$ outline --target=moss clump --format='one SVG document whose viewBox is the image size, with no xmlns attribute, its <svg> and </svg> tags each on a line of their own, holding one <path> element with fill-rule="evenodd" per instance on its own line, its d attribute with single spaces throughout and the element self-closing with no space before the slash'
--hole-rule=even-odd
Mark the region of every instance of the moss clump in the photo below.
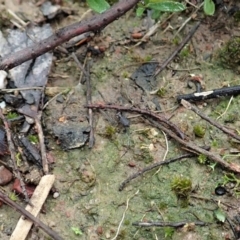
<svg viewBox="0 0 240 240">
<path fill-rule="evenodd" d="M 192 190 L 192 181 L 188 178 L 180 176 L 181 177 L 176 177 L 172 180 L 171 187 L 172 191 L 174 191 L 176 195 L 180 198 L 188 198 L 189 194 Z"/>
<path fill-rule="evenodd" d="M 235 71 L 239 72 L 240 56 L 240 37 L 239 37 L 236 36 L 231 38 L 219 52 L 217 55 L 217 59 L 223 67 L 235 70 Z"/>
<path fill-rule="evenodd" d="M 109 139 L 114 139 L 114 137 L 116 133 L 116 128 L 114 127 L 115 126 L 109 125 L 105 127 L 105 133 L 104 131 L 103 136 Z"/>
<path fill-rule="evenodd" d="M 193 131 L 195 135 L 196 136 L 202 138 L 204 137 L 206 130 L 202 125 L 195 125 L 193 129 Z"/>
<path fill-rule="evenodd" d="M 157 92 L 157 96 L 161 97 L 165 97 L 164 96 L 166 93 L 167 92 L 165 88 L 160 88 Z"/>
</svg>

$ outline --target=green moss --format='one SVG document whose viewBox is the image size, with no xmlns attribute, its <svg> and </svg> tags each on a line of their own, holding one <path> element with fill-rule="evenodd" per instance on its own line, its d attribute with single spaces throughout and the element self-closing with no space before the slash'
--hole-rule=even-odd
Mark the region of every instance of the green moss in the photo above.
<svg viewBox="0 0 240 240">
<path fill-rule="evenodd" d="M 109 125 L 105 127 L 105 132 L 103 134 L 106 138 L 110 139 L 114 139 L 114 137 L 116 133 L 116 128 L 114 126 L 110 125 Z"/>
<path fill-rule="evenodd" d="M 223 67 L 232 69 L 238 72 L 239 71 L 240 57 L 240 37 L 234 36 L 236 37 L 233 37 L 221 48 L 216 57 L 217 59 Z"/>
<path fill-rule="evenodd" d="M 36 144 L 38 143 L 38 136 L 34 135 L 30 135 L 29 134 L 28 139 L 31 143 Z"/>
<path fill-rule="evenodd" d="M 190 179 L 185 177 L 179 176 L 173 179 L 171 183 L 171 188 L 179 198 L 187 198 L 192 189 L 192 183 Z"/>
<path fill-rule="evenodd" d="M 206 131 L 204 127 L 201 125 L 195 125 L 193 129 L 193 131 L 195 135 L 196 136 L 201 138 L 204 137 Z"/>
<path fill-rule="evenodd" d="M 165 97 L 164 96 L 166 93 L 167 92 L 165 88 L 160 88 L 157 92 L 157 96 L 161 97 Z"/>
</svg>

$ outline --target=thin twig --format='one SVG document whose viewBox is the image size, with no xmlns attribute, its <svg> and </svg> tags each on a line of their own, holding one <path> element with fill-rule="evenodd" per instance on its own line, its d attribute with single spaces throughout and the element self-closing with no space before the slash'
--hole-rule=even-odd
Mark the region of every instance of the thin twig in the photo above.
<svg viewBox="0 0 240 240">
<path fill-rule="evenodd" d="M 193 223 L 195 225 L 202 226 L 206 226 L 210 224 L 211 223 L 208 223 L 200 221 L 183 221 L 181 222 L 136 222 L 132 224 L 133 226 L 148 227 L 174 227 L 176 228 L 185 226 L 186 224 Z"/>
<path fill-rule="evenodd" d="M 205 3 L 203 2 L 198 6 L 193 6 L 197 9 L 191 14 L 191 16 L 187 19 L 185 21 L 174 35 L 174 39 L 176 36 L 184 27 L 193 17 L 199 10 L 203 5 Z"/>
<path fill-rule="evenodd" d="M 103 109 L 105 108 L 110 109 L 114 109 L 118 111 L 122 111 L 135 112 L 151 117 L 165 124 L 175 132 L 179 136 L 183 139 L 184 139 L 184 133 L 173 123 L 167 119 L 162 115 L 158 114 L 155 114 L 155 113 L 145 109 L 134 108 L 132 107 L 127 107 L 112 105 L 94 104 L 89 105 L 85 106 L 89 108 L 94 108 Z"/>
<path fill-rule="evenodd" d="M 88 20 L 83 20 L 85 21 L 75 23 L 63 28 L 57 30 L 54 34 L 38 43 L 34 44 L 31 46 L 11 54 L 9 56 L 5 56 L 0 65 L 0 70 L 9 70 L 31 59 L 34 59 L 43 54 L 54 49 L 56 47 L 76 36 L 89 31 L 98 32 L 100 31 L 109 24 L 123 15 L 137 4 L 141 0 L 122 0 L 115 4 L 108 10 L 103 13 L 98 15 L 94 15 L 93 17 Z"/>
<path fill-rule="evenodd" d="M 8 145 L 10 153 L 13 166 L 13 170 L 17 178 L 19 179 L 20 183 L 25 199 L 26 202 L 30 203 L 30 202 L 25 186 L 24 181 L 22 179 L 20 172 L 17 167 L 17 163 L 16 154 L 17 156 L 15 149 L 12 139 L 12 135 L 7 121 L 2 112 L 2 110 L 0 107 L 0 117 L 2 120 L 4 124 L 7 138 Z"/>
<path fill-rule="evenodd" d="M 87 63 L 87 68 L 86 83 L 87 87 L 86 98 L 87 104 L 91 104 L 92 102 L 91 90 L 91 86 L 90 69 L 90 58 L 88 58 Z M 90 127 L 89 140 L 89 148 L 92 148 L 94 145 L 95 140 L 94 136 L 93 121 L 93 113 L 92 109 L 89 108 L 88 110 L 89 122 Z"/>
<path fill-rule="evenodd" d="M 102 108 L 106 108 L 113 109 L 120 111 L 124 111 L 137 112 L 149 117 L 149 121 L 153 124 L 158 128 L 163 131 L 169 136 L 181 144 L 185 147 L 190 149 L 199 154 L 202 154 L 217 163 L 222 167 L 228 170 L 236 173 L 240 173 L 240 166 L 237 164 L 233 163 L 229 163 L 223 160 L 219 154 L 208 151 L 203 149 L 204 148 L 199 147 L 194 143 L 188 139 L 186 140 L 176 135 L 176 133 L 171 130 L 168 129 L 173 127 L 170 124 L 174 126 L 174 131 L 176 131 L 177 127 L 172 123 L 161 116 L 160 118 L 157 116 L 160 116 L 149 111 L 136 108 L 130 108 L 113 105 L 93 104 L 91 105 L 85 107 L 104 109 Z M 151 119 L 153 119 L 153 118 L 161 122 L 161 124 Z M 167 126 L 166 128 L 162 123 L 164 122 Z"/>
<path fill-rule="evenodd" d="M 214 126 L 219 129 L 226 134 L 239 141 L 240 141 L 240 136 L 237 135 L 230 130 L 225 127 L 219 123 L 210 118 L 202 113 L 199 109 L 187 101 L 185 100 L 181 100 L 181 104 L 186 108 L 193 111 L 194 112 L 203 119 L 205 120 Z"/>
<path fill-rule="evenodd" d="M 35 217 L 34 216 L 19 205 L 10 199 L 9 198 L 9 197 L 0 191 L 0 200 L 11 207 L 19 212 L 34 223 L 35 225 L 39 227 L 50 236 L 55 240 L 63 240 L 63 238 L 59 236 L 56 232 L 51 229 L 37 218 Z"/>
<path fill-rule="evenodd" d="M 140 171 L 128 177 L 125 181 L 120 184 L 119 191 L 122 191 L 129 182 L 134 179 L 142 175 L 146 172 L 151 170 L 157 167 L 168 164 L 185 159 L 186 158 L 191 158 L 196 156 L 197 155 L 193 153 L 189 153 L 173 158 L 169 159 L 164 161 L 158 162 L 148 166 Z"/>
<path fill-rule="evenodd" d="M 43 128 L 42 130 L 41 119 L 42 113 L 43 112 L 39 111 L 36 117 L 37 118 L 34 118 L 36 128 L 37 128 L 38 135 L 40 147 L 42 161 L 42 165 L 44 173 L 47 174 L 49 173 L 49 170 L 47 157 L 45 144 L 44 139 Z"/>
<path fill-rule="evenodd" d="M 192 37 L 200 25 L 201 22 L 197 22 L 197 23 L 191 30 L 185 38 L 180 44 L 174 51 L 167 59 L 156 71 L 154 75 L 155 78 L 173 59 L 182 49 Z"/>
<path fill-rule="evenodd" d="M 189 140 L 184 140 L 180 138 L 174 133 L 173 132 L 157 122 L 150 119 L 149 120 L 149 121 L 161 130 L 165 131 L 165 133 L 181 144 L 185 147 L 188 148 L 188 151 L 192 151 L 195 153 L 196 151 L 199 155 L 200 154 L 204 155 L 216 163 L 217 163 L 223 168 L 236 173 L 240 173 L 240 166 L 237 164 L 231 162 L 229 163 L 223 160 L 219 154 L 208 151 L 198 146 L 193 142 Z"/>
</svg>

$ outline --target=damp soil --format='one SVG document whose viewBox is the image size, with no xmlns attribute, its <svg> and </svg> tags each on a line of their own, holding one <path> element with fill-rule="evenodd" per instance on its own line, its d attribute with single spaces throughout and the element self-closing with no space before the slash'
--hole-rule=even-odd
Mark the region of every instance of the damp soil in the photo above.
<svg viewBox="0 0 240 240">
<path fill-rule="evenodd" d="M 51 193 L 44 206 L 45 214 L 40 214 L 39 218 L 56 231 L 65 239 L 71 240 L 80 239 L 92 240 L 109 239 L 136 239 L 140 240 L 151 239 L 234 239 L 232 230 L 227 220 L 223 223 L 216 219 L 213 211 L 220 207 L 230 221 L 239 214 L 240 209 L 237 190 L 231 189 L 224 195 L 216 195 L 215 188 L 223 183 L 228 173 L 211 162 L 201 163 L 197 157 L 175 162 L 150 171 L 130 182 L 122 191 L 118 190 L 120 185 L 127 177 L 151 164 L 181 155 L 185 152 L 180 145 L 153 126 L 140 115 L 135 113 L 122 113 L 130 122 L 130 127 L 122 126 L 116 111 L 112 110 L 93 111 L 95 145 L 90 149 L 86 137 L 79 136 L 74 144 L 69 147 L 67 139 L 62 140 L 59 136 L 76 131 L 87 132 L 88 122 L 88 112 L 86 108 L 86 85 L 79 82 L 81 72 L 72 58 L 55 52 L 55 60 L 48 82 L 48 87 L 56 87 L 56 91 L 47 97 L 50 98 L 58 93 L 58 97 L 51 101 L 44 112 L 43 121 L 48 147 L 56 161 L 51 167 L 51 172 L 57 177 L 54 186 L 60 195 L 55 199 Z M 200 118 L 196 114 L 181 107 L 176 100 L 177 95 L 193 92 L 187 85 L 190 74 L 200 75 L 205 91 L 228 86 L 240 85 L 237 69 L 231 69 L 219 64 L 218 51 L 233 35 L 237 35 L 239 24 L 230 16 L 218 9 L 215 17 L 205 17 L 192 39 L 162 73 L 155 78 L 153 88 L 145 90 L 130 77 L 145 62 L 164 62 L 194 25 L 194 21 L 189 22 L 179 34 L 175 35 L 179 27 L 189 17 L 187 13 L 175 14 L 167 23 L 162 25 L 150 39 L 139 46 L 134 46 L 138 41 L 131 38 L 131 32 L 143 30 L 146 18 L 137 18 L 133 10 L 108 26 L 90 43 L 94 46 L 102 44 L 106 48 L 105 52 L 92 57 L 90 70 L 92 89 L 92 102 L 131 106 L 143 109 L 157 110 L 169 118 L 195 142 L 200 146 L 210 146 L 212 151 L 220 153 L 228 161 L 238 162 L 239 157 L 231 153 L 231 149 L 239 150 L 239 144 Z M 235 96 L 230 103 L 230 96 L 196 103 L 203 113 L 232 129 L 240 129 L 239 109 L 240 97 Z M 8 239 L 20 216 L 7 206 L 2 206 L 0 215 L 1 229 L 1 239 Z M 209 224 L 205 226 L 185 226 L 181 228 L 161 227 L 136 227 L 131 224 L 142 221 L 161 222 L 203 221 Z M 185 203 L 172 190 L 173 180 L 180 177 L 191 179 L 192 190 Z M 29 239 L 50 239 L 42 231 L 33 229 Z M 196 137 L 193 130 L 196 125 L 203 127 L 206 131 L 202 138 Z M 76 50 L 79 57 L 84 52 L 83 47 Z M 58 127 L 65 128 L 65 133 L 55 131 Z M 19 199 L 18 204 L 25 205 Z M 204 16 L 199 11 L 199 18 Z M 58 20 L 59 27 L 62 22 Z"/>
</svg>

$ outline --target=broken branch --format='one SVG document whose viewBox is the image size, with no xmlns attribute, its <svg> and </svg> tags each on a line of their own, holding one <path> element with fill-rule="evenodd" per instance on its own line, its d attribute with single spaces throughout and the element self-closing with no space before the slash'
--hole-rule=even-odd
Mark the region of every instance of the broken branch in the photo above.
<svg viewBox="0 0 240 240">
<path fill-rule="evenodd" d="M 33 59 L 47 52 L 52 50 L 56 47 L 76 36 L 89 31 L 98 32 L 109 24 L 123 15 L 129 10 L 137 4 L 141 0 L 122 0 L 114 5 L 108 10 L 101 14 L 93 16 L 91 19 L 82 22 L 78 22 L 68 26 L 60 29 L 54 34 L 42 41 L 31 46 L 16 52 L 4 58 L 0 65 L 0 70 L 8 70 L 21 64 L 31 59 Z"/>
</svg>

